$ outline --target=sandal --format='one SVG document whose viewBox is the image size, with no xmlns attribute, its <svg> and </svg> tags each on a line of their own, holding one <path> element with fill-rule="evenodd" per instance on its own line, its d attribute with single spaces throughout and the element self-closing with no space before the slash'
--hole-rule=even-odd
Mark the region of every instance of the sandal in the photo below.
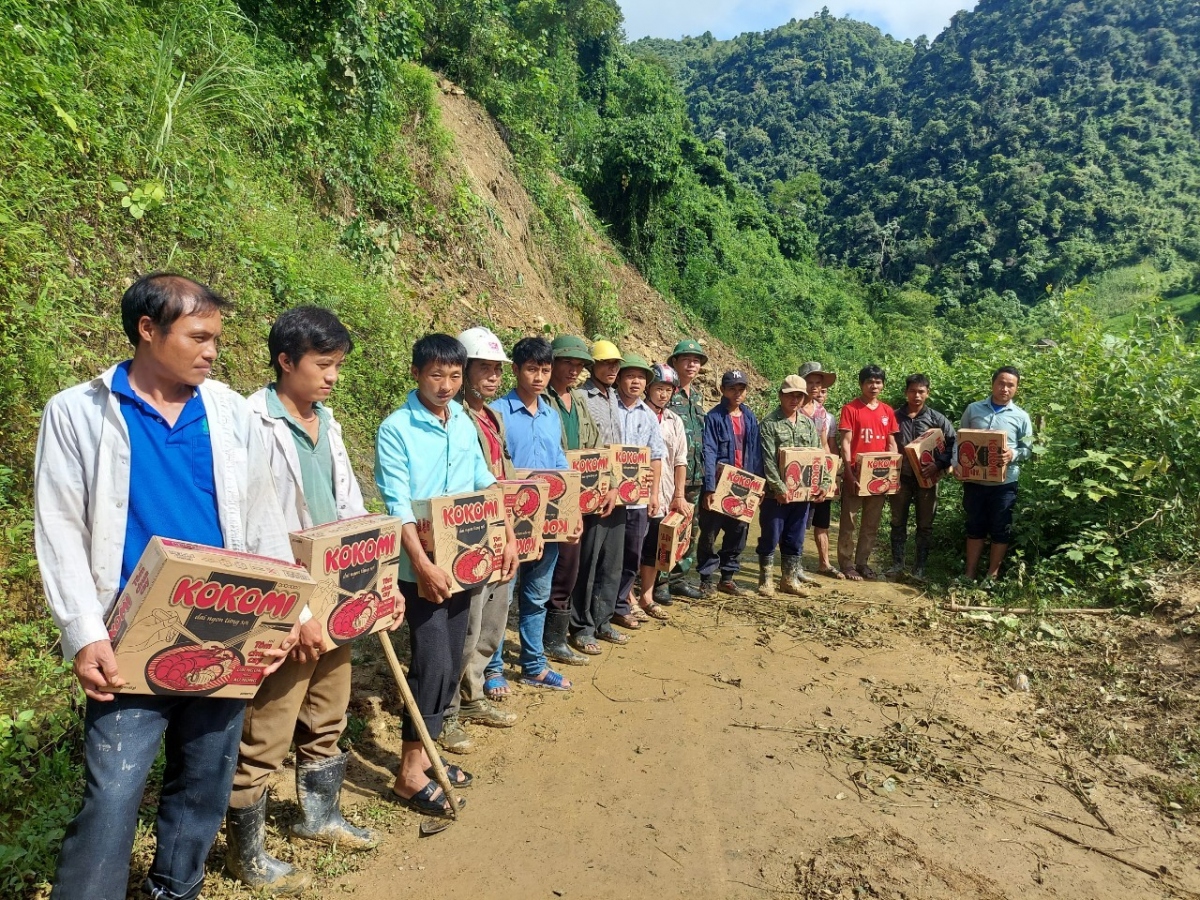
<svg viewBox="0 0 1200 900">
<path fill-rule="evenodd" d="M 582 639 L 572 635 L 568 642 L 572 648 L 584 654 L 594 656 L 604 653 L 594 639 Z"/>
<path fill-rule="evenodd" d="M 503 674 L 490 676 L 485 679 L 483 687 L 485 695 L 488 699 L 494 702 L 504 702 L 511 694 L 511 686 Z"/>
<path fill-rule="evenodd" d="M 598 631 L 597 638 L 614 644 L 623 645 L 629 643 L 630 637 L 612 630 Z"/>
<path fill-rule="evenodd" d="M 649 621 L 650 617 L 643 608 L 639 606 L 632 609 L 630 616 L 640 622 L 645 623 Z"/>
<path fill-rule="evenodd" d="M 451 809 L 449 801 L 440 787 L 432 779 L 420 790 L 410 797 L 404 797 L 392 789 L 388 792 L 392 800 L 405 808 L 424 815 L 445 818 L 450 817 Z M 467 804 L 465 798 L 459 798 L 459 810 Z"/>
<path fill-rule="evenodd" d="M 641 608 L 647 617 L 661 621 L 668 621 L 670 618 L 669 614 L 664 610 L 660 604 L 652 602 L 649 606 Z"/>
<path fill-rule="evenodd" d="M 878 574 L 868 565 L 865 565 L 858 567 L 858 571 L 866 581 L 874 581 L 878 580 Z"/>
<path fill-rule="evenodd" d="M 841 580 L 845 579 L 846 575 L 831 565 L 817 570 L 817 574 Z"/>
<path fill-rule="evenodd" d="M 842 575 L 843 578 L 853 581 L 864 581 L 863 576 L 855 569 L 851 568 L 843 570 Z"/>
<path fill-rule="evenodd" d="M 572 685 L 570 681 L 566 680 L 562 675 L 550 669 L 545 669 L 540 679 L 529 676 L 522 676 L 521 683 L 530 686 L 541 688 L 563 691 L 570 690 Z"/>
<path fill-rule="evenodd" d="M 612 623 L 628 630 L 639 630 L 643 624 L 631 615 L 621 614 L 614 614 L 611 620 Z"/>
<path fill-rule="evenodd" d="M 452 785 L 457 789 L 462 789 L 469 788 L 473 783 L 473 776 L 458 766 L 450 763 L 442 757 L 441 761 L 443 766 Z M 432 766 L 423 772 L 428 778 L 434 779 L 434 770 Z"/>
</svg>

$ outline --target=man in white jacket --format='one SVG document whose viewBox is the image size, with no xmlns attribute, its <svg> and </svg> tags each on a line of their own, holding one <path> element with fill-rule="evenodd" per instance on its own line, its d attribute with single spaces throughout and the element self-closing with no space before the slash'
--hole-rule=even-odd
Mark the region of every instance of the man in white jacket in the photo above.
<svg viewBox="0 0 1200 900">
<path fill-rule="evenodd" d="M 292 836 L 353 850 L 371 849 L 378 843 L 375 835 L 344 820 L 338 805 L 349 756 L 337 746 L 344 729 L 351 688 L 351 646 L 325 647 L 319 623 L 302 613 L 301 640 L 283 666 L 265 682 L 247 708 L 226 823 L 228 871 L 244 883 L 277 895 L 301 892 L 309 882 L 307 874 L 267 853 L 264 844 L 267 782 L 280 769 L 294 740 L 296 751 L 296 791 L 303 819 L 290 827 Z M 331 310 L 305 305 L 283 313 L 270 329 L 268 345 L 277 380 L 248 398 L 252 420 L 265 445 L 279 503 L 291 532 L 368 514 L 337 423 L 325 403 L 337 381 L 342 364 L 353 346 L 350 334 Z M 393 630 L 402 622 L 403 608 L 396 612 Z"/>
<path fill-rule="evenodd" d="M 157 851 L 144 887 L 154 900 L 191 900 L 201 892 L 206 857 L 220 825 L 232 779 L 245 704 L 244 700 L 124 694 L 106 626 L 107 617 L 152 535 L 190 541 L 292 561 L 287 530 L 274 495 L 261 440 L 253 433 L 247 402 L 224 385 L 207 379 L 216 356 L 224 299 L 205 286 L 171 273 L 153 273 L 134 283 L 122 298 L 122 325 L 134 348 L 133 358 L 52 398 L 44 410 L 35 463 L 35 543 L 49 609 L 60 630 L 63 650 L 87 696 L 84 728 L 86 780 L 82 809 L 66 830 L 52 896 L 56 900 L 124 900 L 131 852 L 144 786 L 164 737 L 167 751 L 156 824 Z M 285 643 L 276 667 L 295 641 L 294 633 Z"/>
</svg>

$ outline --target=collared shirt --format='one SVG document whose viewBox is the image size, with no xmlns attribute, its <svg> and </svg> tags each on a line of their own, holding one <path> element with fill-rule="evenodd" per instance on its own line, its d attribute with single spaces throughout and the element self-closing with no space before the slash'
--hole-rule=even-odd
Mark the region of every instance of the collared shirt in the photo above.
<svg viewBox="0 0 1200 900">
<path fill-rule="evenodd" d="M 638 398 L 630 407 L 618 398 L 617 403 L 618 417 L 621 423 L 622 433 L 621 439 L 617 443 L 649 448 L 651 460 L 663 460 L 666 455 L 666 448 L 657 416 L 642 399 Z M 627 509 L 643 509 L 647 504 L 630 504 Z"/>
<path fill-rule="evenodd" d="M 951 463 L 956 437 L 955 429 L 946 416 L 926 404 L 915 417 L 910 416 L 907 402 L 898 407 L 895 412 L 899 427 L 898 444 L 901 452 L 905 446 L 921 437 L 926 431 L 936 428 L 942 431 L 945 441 L 945 451 L 935 455 L 935 461 L 939 469 L 948 469 Z M 902 474 L 915 477 L 907 453 L 902 453 Z"/>
<path fill-rule="evenodd" d="M 309 433 L 297 419 L 289 413 L 278 396 L 276 385 L 267 386 L 266 404 L 267 412 L 272 418 L 285 420 L 288 425 L 295 446 L 305 501 L 315 527 L 338 520 L 338 509 L 334 491 L 333 462 L 329 433 L 331 415 L 321 403 L 314 404 L 314 411 L 318 420 L 318 436 L 315 443 Z"/>
<path fill-rule="evenodd" d="M 688 457 L 686 478 L 688 486 L 698 486 L 704 481 L 703 456 L 703 427 L 705 415 L 704 398 L 700 388 L 693 382 L 686 394 L 683 389 L 677 390 L 668 406 L 682 421 L 688 446 Z"/>
<path fill-rule="evenodd" d="M 553 386 L 548 386 L 547 393 L 550 399 L 558 411 L 562 428 L 566 450 L 580 450 L 580 435 L 579 406 L 573 397 L 569 410 Z"/>
<path fill-rule="evenodd" d="M 674 499 L 675 491 L 675 467 L 686 466 L 688 455 L 688 446 L 683 423 L 680 417 L 668 408 L 663 411 L 659 424 L 666 451 L 660 477 L 660 514 L 665 515 Z"/>
<path fill-rule="evenodd" d="M 581 388 L 584 395 L 588 409 L 598 428 L 602 445 L 624 443 L 622 425 L 617 412 L 617 396 L 614 388 L 601 386 L 590 377 Z"/>
<path fill-rule="evenodd" d="M 565 469 L 569 468 L 562 446 L 562 431 L 558 413 L 544 397 L 537 397 L 537 414 L 531 414 L 515 389 L 489 406 L 504 420 L 509 451 L 515 466 L 524 469 Z"/>
<path fill-rule="evenodd" d="M 545 395 L 558 411 L 563 425 L 563 450 L 598 449 L 604 446 L 598 427 L 588 407 L 586 394 L 580 388 L 573 388 L 568 391 L 571 401 L 570 411 L 566 407 L 563 397 L 550 385 Z M 576 433 L 572 436 L 571 427 L 576 428 Z"/>
<path fill-rule="evenodd" d="M 998 411 L 993 408 L 990 397 L 968 405 L 962 416 L 959 429 L 1001 430 L 1006 432 L 1008 446 L 1013 452 L 1013 460 L 1007 467 L 1005 483 L 1016 483 L 1019 475 L 1019 462 L 1031 457 L 1033 436 L 1031 419 L 1024 410 L 1012 402 Z M 955 444 L 952 463 L 957 464 L 959 445 Z"/>
<path fill-rule="evenodd" d="M 118 365 L 112 377 L 112 390 L 118 399 L 130 439 L 130 467 L 138 476 L 130 479 L 128 508 L 119 589 L 123 589 L 151 538 L 156 536 L 221 547 L 224 542 L 218 511 L 212 446 L 205 406 L 198 391 L 194 391 L 172 427 L 156 409 L 135 393 L 128 380 L 129 362 Z"/>
<path fill-rule="evenodd" d="M 411 501 L 474 491 L 491 486 L 496 480 L 489 471 L 480 448 L 474 424 L 457 402 L 451 400 L 447 407 L 448 420 L 444 423 L 421 403 L 415 389 L 408 394 L 405 404 L 390 415 L 380 426 L 377 437 L 375 473 L 376 482 L 389 514 L 398 517 L 406 524 L 416 523 Z M 416 577 L 407 553 L 401 553 L 399 565 L 399 580 L 413 582 Z"/>
<path fill-rule="evenodd" d="M 763 468 L 769 495 L 786 493 L 786 487 L 778 469 L 778 456 L 780 448 L 791 447 L 825 449 L 825 444 L 810 418 L 798 410 L 794 423 L 784 415 L 781 407 L 776 407 L 774 411 L 764 418 L 760 424 L 760 441 L 762 449 Z"/>
</svg>

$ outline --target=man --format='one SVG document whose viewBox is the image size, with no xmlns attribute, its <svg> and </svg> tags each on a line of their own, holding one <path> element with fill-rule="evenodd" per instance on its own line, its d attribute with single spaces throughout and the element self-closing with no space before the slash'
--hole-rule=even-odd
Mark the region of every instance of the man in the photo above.
<svg viewBox="0 0 1200 900">
<path fill-rule="evenodd" d="M 885 381 L 885 373 L 879 366 L 868 365 L 859 372 L 860 396 L 842 409 L 839 421 L 840 449 L 844 472 L 837 551 L 839 567 L 846 578 L 855 581 L 874 580 L 878 577 L 869 564 L 886 498 L 882 496 L 859 497 L 856 470 L 859 458 L 863 453 L 884 452 L 897 453 L 896 436 L 898 429 L 893 409 L 879 400 Z M 862 513 L 856 541 L 855 517 L 861 508 Z"/>
<path fill-rule="evenodd" d="M 132 847 L 145 785 L 165 736 L 167 750 L 156 823 L 157 850 L 143 888 L 156 900 L 192 900 L 202 891 L 205 859 L 220 826 L 229 796 L 246 703 L 233 698 L 125 695 L 105 622 L 153 535 L 293 561 L 287 531 L 261 443 L 245 400 L 224 385 L 209 379 L 228 302 L 205 285 L 172 273 L 154 273 L 137 280 L 122 296 L 122 323 L 134 350 L 132 359 L 51 398 L 43 414 L 35 464 L 35 544 L 50 613 L 61 632 L 61 647 L 87 697 L 84 723 L 85 787 L 82 809 L 66 829 L 52 895 L 57 900 L 125 900 Z M 298 627 L 285 641 L 267 675 L 277 669 L 297 639 Z"/>
<path fill-rule="evenodd" d="M 455 338 L 444 334 L 429 334 L 413 345 L 411 374 L 417 385 L 408 395 L 405 403 L 381 424 L 377 437 L 375 478 L 388 512 L 403 522 L 398 585 L 405 598 L 411 649 L 408 682 L 431 738 L 437 739 L 459 683 L 472 591 L 454 591 L 450 578 L 430 560 L 421 544 L 411 501 L 477 491 L 496 484 L 480 450 L 473 423 L 454 399 L 461 389 L 467 351 Z M 406 709 L 402 717 L 401 764 L 391 791 L 398 804 L 424 815 L 448 816 L 449 800 L 429 774 L 432 766 Z M 511 526 L 507 526 L 501 580 L 510 580 L 516 569 L 516 544 Z M 448 775 L 463 787 L 470 783 L 470 775 L 451 765 Z"/>
<path fill-rule="evenodd" d="M 779 388 L 777 408 L 764 419 L 761 425 L 761 442 L 763 471 L 766 482 L 766 493 L 760 507 L 760 537 L 757 548 L 760 569 L 758 593 L 769 596 L 774 594 L 774 555 L 777 547 L 782 551 L 780 592 L 792 595 L 803 595 L 802 584 L 813 581 L 803 571 L 801 555 L 806 527 L 813 503 L 806 501 L 793 502 L 788 500 L 788 488 L 779 469 L 779 451 L 783 448 L 820 448 L 822 442 L 811 419 L 801 413 L 800 408 L 808 398 L 805 382 L 798 375 L 788 375 Z"/>
<path fill-rule="evenodd" d="M 747 377 L 739 369 L 724 372 L 721 382 L 722 402 L 706 413 L 702 437 L 704 468 L 699 545 L 697 555 L 701 596 L 711 597 L 716 590 L 732 596 L 741 596 L 745 593 L 732 580 L 740 567 L 739 557 L 746 545 L 749 524 L 723 514 L 712 506 L 719 464 L 729 464 L 757 474 L 762 472 L 761 444 L 757 419 L 744 401 L 748 385 Z M 719 554 L 715 547 L 717 536 L 723 536 Z M 714 586 L 714 576 L 719 571 L 719 582 Z"/>
<path fill-rule="evenodd" d="M 603 448 L 599 430 L 588 408 L 585 394 L 575 387 L 586 365 L 594 361 L 583 338 L 571 335 L 559 335 L 551 343 L 554 360 L 546 396 L 558 412 L 562 430 L 563 450 L 598 449 Z M 568 643 L 571 618 L 571 596 L 579 575 L 582 541 L 561 543 L 552 582 L 544 635 L 545 652 L 548 659 L 570 665 L 586 665 L 590 662 L 587 656 L 575 652 Z M 589 515 L 584 517 L 584 531 L 588 528 Z"/>
<path fill-rule="evenodd" d="M 647 384 L 654 375 L 649 363 L 641 355 L 627 353 L 620 367 L 617 381 L 618 411 L 622 426 L 622 444 L 650 448 L 651 482 L 649 504 L 631 504 L 626 506 L 626 523 L 623 562 L 617 600 L 612 622 L 626 629 L 635 630 L 641 628 L 641 621 L 634 613 L 635 602 L 631 596 L 634 582 L 639 573 L 643 546 L 649 526 L 649 519 L 659 516 L 659 493 L 663 462 L 666 451 L 657 417 L 646 404 L 643 397 Z"/>
<path fill-rule="evenodd" d="M 809 399 L 800 409 L 812 421 L 822 442 L 822 448 L 835 455 L 840 455 L 836 418 L 827 409 L 825 404 L 828 392 L 837 381 L 837 373 L 827 372 L 819 362 L 812 361 L 804 364 L 798 371 L 799 377 L 804 378 Z M 818 559 L 817 573 L 839 579 L 846 578 L 840 570 L 832 565 L 830 560 L 829 533 L 831 523 L 832 497 L 813 504 L 810 518 Z"/>
<path fill-rule="evenodd" d="M 688 449 L 687 472 L 685 482 L 685 500 L 694 507 L 699 500 L 703 481 L 703 427 L 706 406 L 705 399 L 696 379 L 708 358 L 697 340 L 690 338 L 678 341 L 666 363 L 675 369 L 679 379 L 679 387 L 672 399 L 670 409 L 682 420 Z M 655 601 L 663 605 L 670 605 L 672 596 L 693 600 L 699 597 L 699 590 L 687 580 L 686 573 L 695 567 L 699 528 L 699 517 L 693 520 L 692 539 L 688 551 L 669 577 L 669 589 L 655 591 Z"/>
<path fill-rule="evenodd" d="M 616 505 L 617 492 L 612 488 L 595 516 L 584 516 L 584 529 L 580 552 L 580 568 L 572 596 L 571 646 L 588 656 L 601 653 L 597 640 L 604 640 L 616 644 L 626 644 L 630 638 L 614 630 L 611 620 L 616 604 L 623 559 L 626 507 Z M 591 348 L 591 375 L 582 388 L 584 401 L 597 428 L 601 445 L 623 443 L 622 425 L 618 416 L 616 393 L 613 386 L 624 357 L 611 341 L 597 340 Z"/>
<path fill-rule="evenodd" d="M 923 579 L 932 541 L 933 522 L 937 507 L 938 486 L 936 482 L 930 488 L 921 487 L 906 453 L 902 457 L 902 465 L 899 491 L 890 497 L 892 565 L 886 575 L 897 578 L 903 573 L 910 506 L 916 505 L 916 531 L 915 562 L 912 574 L 916 579 Z M 895 411 L 899 426 L 898 444 L 902 448 L 934 431 L 941 431 L 945 445 L 944 450 L 934 454 L 934 458 L 921 468 L 925 479 L 936 479 L 950 467 L 956 434 L 952 425 L 944 415 L 926 404 L 931 386 L 928 377 L 919 373 L 906 377 L 906 402 Z"/>
<path fill-rule="evenodd" d="M 562 447 L 562 428 L 556 409 L 542 396 L 548 384 L 553 362 L 553 352 L 549 342 L 542 337 L 525 337 L 515 344 L 512 355 L 512 369 L 516 382 L 515 388 L 490 407 L 504 419 L 510 454 L 517 469 L 569 469 Z M 536 687 L 558 690 L 570 690 L 571 682 L 549 668 L 543 646 L 546 612 L 559 551 L 559 542 L 546 542 L 541 559 L 524 562 L 519 567 L 516 588 L 518 605 L 522 683 Z"/>
<path fill-rule="evenodd" d="M 1002 458 L 1007 467 L 1005 482 L 998 484 L 964 483 L 964 506 L 967 520 L 966 579 L 973 582 L 986 540 L 992 538 L 986 579 L 990 581 L 997 579 L 1011 539 L 1013 513 L 1018 491 L 1019 463 L 1031 457 L 1033 432 L 1029 415 L 1013 402 L 1019 388 L 1020 373 L 1012 366 L 998 368 L 992 377 L 992 390 L 990 398 L 970 404 L 962 415 L 960 429 L 1002 430 L 1006 432 L 1008 446 Z M 954 476 L 961 478 L 961 471 L 958 467 L 958 445 L 954 450 Z"/>
<path fill-rule="evenodd" d="M 308 875 L 267 853 L 264 844 L 268 779 L 280 769 L 294 740 L 296 759 L 296 792 L 303 819 L 290 827 L 292 836 L 354 850 L 372 849 L 379 841 L 373 833 L 348 823 L 339 811 L 339 798 L 349 756 L 337 746 L 346 725 L 351 683 L 351 646 L 324 648 L 320 622 L 302 615 L 304 640 L 277 672 L 265 680 L 255 697 L 248 703 L 226 821 L 226 866 L 231 875 L 249 886 L 268 889 L 274 894 L 300 893 L 309 882 Z M 284 312 L 271 328 L 267 341 L 276 381 L 248 398 L 254 426 L 265 446 L 277 497 L 289 531 L 299 531 L 339 520 L 368 514 L 337 423 L 326 404 L 353 341 L 333 311 L 306 305 Z M 400 627 L 403 609 L 397 611 L 391 629 Z"/>
</svg>

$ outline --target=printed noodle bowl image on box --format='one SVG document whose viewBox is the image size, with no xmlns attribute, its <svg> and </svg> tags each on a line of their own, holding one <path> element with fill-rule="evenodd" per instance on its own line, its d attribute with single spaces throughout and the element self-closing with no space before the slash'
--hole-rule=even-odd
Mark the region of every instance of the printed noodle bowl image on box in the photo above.
<svg viewBox="0 0 1200 900">
<path fill-rule="evenodd" d="M 384 535 L 377 531 L 367 535 L 359 534 L 346 537 L 340 547 L 325 552 L 324 565 L 326 574 L 337 573 L 340 592 L 346 595 L 335 607 L 328 620 L 327 629 L 331 640 L 339 646 L 367 634 L 379 619 L 392 616 L 395 611 L 395 601 L 393 597 L 385 601 L 377 586 L 378 577 L 384 564 L 393 561 L 398 550 L 395 532 Z"/>
</svg>

